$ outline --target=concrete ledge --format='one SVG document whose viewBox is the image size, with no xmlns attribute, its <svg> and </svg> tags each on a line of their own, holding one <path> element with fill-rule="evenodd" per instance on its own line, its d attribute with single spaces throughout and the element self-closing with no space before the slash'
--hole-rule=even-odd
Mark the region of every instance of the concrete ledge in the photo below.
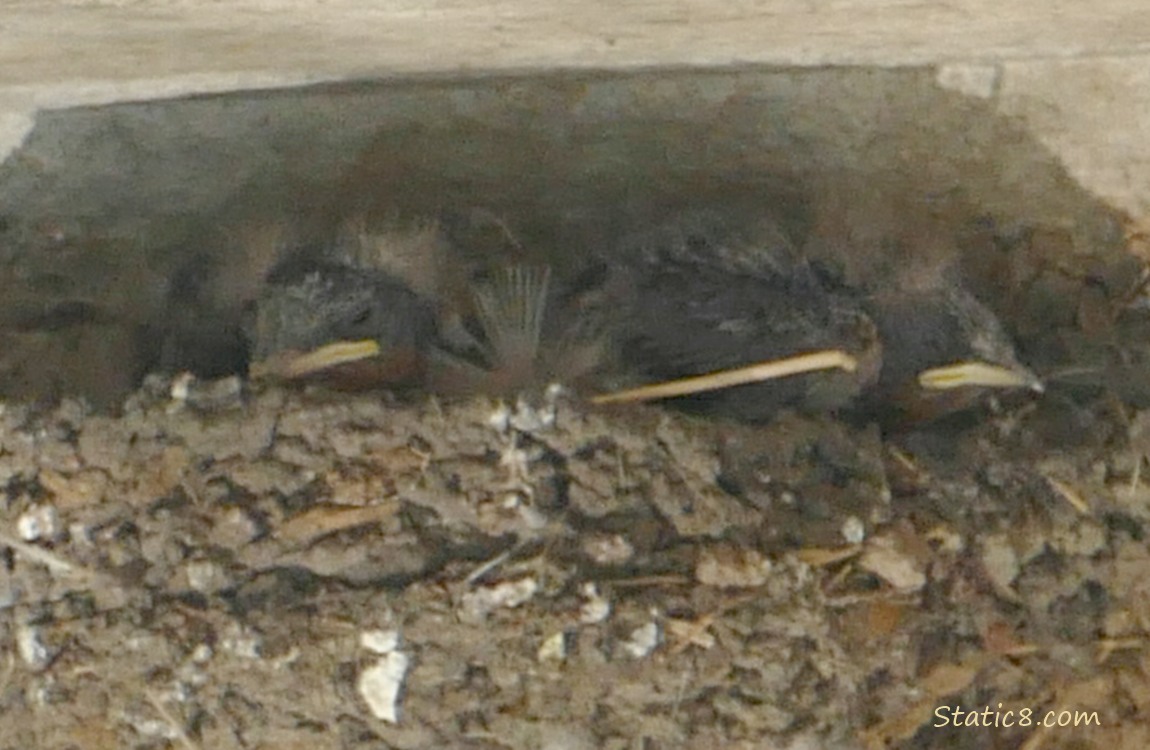
<svg viewBox="0 0 1150 750">
<path fill-rule="evenodd" d="M 40 107 L 96 103 L 102 85 L 126 84 L 129 96 L 153 98 L 200 90 L 277 85 L 408 73 L 665 66 L 786 65 L 918 65 L 959 60 L 990 61 L 1134 54 L 1150 50 L 1150 8 L 1130 0 L 995 3 L 991 0 L 959 0 L 943 4 L 920 0 L 895 2 L 784 0 L 732 3 L 721 0 L 650 0 L 622 3 L 605 0 L 488 0 L 333 1 L 321 3 L 277 0 L 218 3 L 178 2 L 2 2 L 4 37 L 0 52 L 5 87 L 62 86 L 37 100 Z M 68 85 L 92 86 L 78 97 L 66 95 Z M 148 80 L 157 88 L 145 93 Z"/>
<path fill-rule="evenodd" d="M 939 64 L 948 83 L 1000 92 L 1002 111 L 1024 118 L 1037 136 L 1065 158 L 1078 180 L 1138 216 L 1145 212 L 1146 180 L 1132 168 L 1150 157 L 1150 109 L 1144 71 L 1150 69 L 1150 7 L 1135 0 L 993 2 L 964 0 L 943 4 L 920 0 L 898 2 L 779 0 L 739 3 L 710 0 L 626 2 L 565 0 L 480 2 L 468 0 L 355 2 L 340 0 L 322 3 L 276 0 L 218 3 L 181 2 L 40 2 L 0 0 L 0 160 L 23 141 L 41 110 L 234 91 L 433 73 L 746 65 L 809 66 L 842 65 L 910 66 Z M 1121 142 L 1123 155 L 1114 157 L 1102 146 Z"/>
</svg>

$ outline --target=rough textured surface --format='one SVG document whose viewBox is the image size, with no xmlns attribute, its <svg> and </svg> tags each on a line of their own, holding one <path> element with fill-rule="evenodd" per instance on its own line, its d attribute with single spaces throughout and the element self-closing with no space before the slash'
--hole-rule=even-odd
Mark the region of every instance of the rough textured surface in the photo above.
<svg viewBox="0 0 1150 750">
<path fill-rule="evenodd" d="M 1127 436 L 1104 406 L 1082 407 L 1089 444 L 1049 446 L 1041 406 L 987 417 L 975 429 L 887 439 L 828 420 L 788 416 L 753 430 L 650 409 L 595 413 L 554 394 L 510 407 L 489 401 L 388 403 L 380 398 L 271 390 L 249 394 L 220 383 L 173 384 L 152 378 L 115 419 L 95 416 L 73 401 L 50 410 L 9 406 L 1 421 L 0 645 L 0 747 L 165 748 L 630 748 L 799 747 L 878 748 L 1015 747 L 1043 733 L 1043 748 L 1144 748 L 1150 711 L 1145 534 L 1150 508 L 1138 471 L 1146 451 L 1143 412 Z M 993 710 L 1078 715 L 1078 726 L 942 726 L 937 712 Z"/>
</svg>

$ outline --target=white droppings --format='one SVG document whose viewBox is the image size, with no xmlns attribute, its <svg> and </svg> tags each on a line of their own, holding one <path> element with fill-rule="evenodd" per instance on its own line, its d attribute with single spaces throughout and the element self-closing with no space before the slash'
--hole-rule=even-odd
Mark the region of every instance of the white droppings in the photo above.
<svg viewBox="0 0 1150 750">
<path fill-rule="evenodd" d="M 21 539 L 27 542 L 43 540 L 49 541 L 59 537 L 63 530 L 59 515 L 55 507 L 51 505 L 44 504 L 34 506 L 23 513 L 17 520 L 17 532 Z"/>
<path fill-rule="evenodd" d="M 517 401 L 515 410 L 510 416 L 509 425 L 516 430 L 529 433 L 544 430 L 553 426 L 556 420 L 556 410 L 553 402 L 537 408 L 521 398 Z"/>
<path fill-rule="evenodd" d="M 597 624 L 606 620 L 611 613 L 611 606 L 608 600 L 600 595 L 596 585 L 592 583 L 586 583 L 581 588 L 581 593 L 585 600 L 579 611 L 579 619 L 582 624 L 587 625 Z"/>
<path fill-rule="evenodd" d="M 515 608 L 530 600 L 538 590 L 538 582 L 533 578 L 524 578 L 519 580 L 503 582 L 492 586 L 483 587 L 464 594 L 461 598 L 461 615 L 467 620 L 473 622 L 481 621 L 492 611 L 499 608 Z"/>
<path fill-rule="evenodd" d="M 395 630 L 369 630 L 361 633 L 359 641 L 361 647 L 378 655 L 383 655 L 398 649 L 400 640 L 399 632 Z"/>
<path fill-rule="evenodd" d="M 176 375 L 171 381 L 169 387 L 169 394 L 170 400 L 165 409 L 166 414 L 175 414 L 181 412 L 187 405 L 190 397 L 193 384 L 196 379 L 191 372 L 183 372 Z"/>
<path fill-rule="evenodd" d="M 21 625 L 16 630 L 16 637 L 17 651 L 23 661 L 30 669 L 38 671 L 47 666 L 51 660 L 52 655 L 46 645 L 42 642 L 40 629 L 30 625 Z"/>
<path fill-rule="evenodd" d="M 386 654 L 362 670 L 357 681 L 357 690 L 372 713 L 376 718 L 393 724 L 398 722 L 399 698 L 409 664 L 409 656 L 399 651 L 393 651 Z"/>
<path fill-rule="evenodd" d="M 628 639 L 621 644 L 624 653 L 635 660 L 646 657 L 658 646 L 661 634 L 658 622 L 652 621 L 633 630 Z"/>
<path fill-rule="evenodd" d="M 196 377 L 190 372 L 182 372 L 175 376 L 172 381 L 170 387 L 169 394 L 172 401 L 181 405 L 188 400 L 190 393 L 191 386 Z"/>
<path fill-rule="evenodd" d="M 866 536 L 866 527 L 862 520 L 856 516 L 851 515 L 843 523 L 840 532 L 844 539 L 849 544 L 859 544 L 863 542 Z"/>
<path fill-rule="evenodd" d="M 618 534 L 595 534 L 584 539 L 581 546 L 585 554 L 598 565 L 618 565 L 628 562 L 635 554 L 634 548 L 626 538 Z"/>
<path fill-rule="evenodd" d="M 248 627 L 233 624 L 227 628 L 220 640 L 220 649 L 233 655 L 244 658 L 257 659 L 262 657 L 263 640 L 261 635 Z"/>
<path fill-rule="evenodd" d="M 487 425 L 497 432 L 504 433 L 509 429 L 511 418 L 511 410 L 505 403 L 500 402 L 494 411 L 487 417 Z"/>
<path fill-rule="evenodd" d="M 535 406 L 523 397 L 519 398 L 513 408 L 502 401 L 487 418 L 487 424 L 498 433 L 505 433 L 512 429 L 519 432 L 531 433 L 549 429 L 555 425 L 557 413 L 557 400 L 564 392 L 563 386 L 552 384 L 545 390 L 543 406 Z"/>
<path fill-rule="evenodd" d="M 178 729 L 165 720 L 141 716 L 127 713 L 122 713 L 120 718 L 142 736 L 149 738 L 157 738 L 170 741 L 178 740 L 180 735 Z"/>
</svg>

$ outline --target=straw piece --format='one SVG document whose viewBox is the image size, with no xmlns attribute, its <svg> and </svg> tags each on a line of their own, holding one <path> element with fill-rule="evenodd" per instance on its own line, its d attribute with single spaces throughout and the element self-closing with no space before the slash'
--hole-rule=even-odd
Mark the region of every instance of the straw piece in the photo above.
<svg viewBox="0 0 1150 750">
<path fill-rule="evenodd" d="M 724 370 L 704 375 L 643 386 L 637 388 L 594 396 L 590 402 L 595 405 L 642 402 L 712 391 L 822 370 L 839 369 L 852 373 L 858 366 L 857 358 L 839 349 L 817 351 L 782 359 L 763 362 L 748 366 Z"/>
</svg>

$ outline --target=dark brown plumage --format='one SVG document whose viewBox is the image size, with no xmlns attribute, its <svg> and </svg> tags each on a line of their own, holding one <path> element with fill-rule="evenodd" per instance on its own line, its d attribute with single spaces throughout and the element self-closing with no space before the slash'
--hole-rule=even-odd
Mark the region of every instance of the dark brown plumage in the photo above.
<svg viewBox="0 0 1150 750">
<path fill-rule="evenodd" d="M 555 378 L 571 382 L 596 367 L 603 352 L 599 337 L 582 334 L 580 309 L 594 296 L 574 285 L 554 286 L 548 267 L 517 264 L 499 264 L 465 283 L 440 240 L 428 237 L 429 228 L 420 226 L 412 234 L 395 231 L 358 237 L 355 252 L 332 253 L 339 261 L 303 260 L 300 253 L 271 272 L 255 304 L 254 322 L 249 328 L 253 376 L 295 380 L 321 380 L 341 388 L 357 389 L 417 384 L 432 392 L 450 395 L 477 393 L 508 394 Z"/>
<path fill-rule="evenodd" d="M 800 257 L 787 237 L 769 220 L 746 231 L 736 231 L 718 214 L 694 213 L 627 241 L 621 253 L 627 266 L 628 300 L 618 327 L 618 344 L 624 366 L 646 380 L 670 380 L 823 350 L 839 348 L 858 360 L 856 371 L 828 370 L 728 388 L 678 399 L 679 404 L 742 420 L 762 420 L 787 407 L 819 411 L 843 408 L 876 381 L 882 351 L 874 327 L 855 296 L 826 282 Z"/>
<path fill-rule="evenodd" d="M 548 268 L 517 265 L 495 269 L 470 282 L 466 308 L 435 298 L 435 283 L 421 284 L 433 294 L 417 294 L 402 280 L 376 268 L 334 263 L 288 263 L 271 274 L 259 299 L 253 332 L 253 374 L 297 379 L 318 377 L 346 388 L 418 384 L 434 392 L 504 394 L 554 379 L 570 383 L 608 362 L 617 372 L 607 379 L 637 384 L 658 383 L 831 349 L 850 361 L 850 367 L 834 367 L 672 399 L 676 405 L 745 421 L 767 420 L 783 409 L 846 411 L 893 426 L 928 421 L 976 405 L 991 388 L 1042 388 L 1039 379 L 1019 362 L 1012 343 L 994 314 L 953 277 L 936 268 L 892 274 L 887 283 L 873 279 L 866 291 L 851 290 L 808 262 L 772 220 L 737 227 L 718 214 L 695 212 L 622 242 L 614 263 L 598 284 L 554 285 Z"/>
<path fill-rule="evenodd" d="M 834 268 L 847 284 L 859 291 L 865 309 L 875 323 L 883 343 L 883 364 L 880 381 L 861 398 L 855 411 L 861 418 L 875 419 L 890 427 L 910 426 L 967 410 L 994 392 L 1043 389 L 1038 377 L 1020 362 L 1013 342 L 993 311 L 972 294 L 959 270 L 964 264 L 964 238 L 970 235 L 970 217 L 979 214 L 976 206 L 966 204 L 961 193 L 926 193 L 910 190 L 902 175 L 841 174 L 819 186 L 817 201 L 813 203 L 812 227 L 802 243 L 805 254 Z"/>
<path fill-rule="evenodd" d="M 971 408 L 997 390 L 1026 389 L 1042 392 L 1042 381 L 1019 361 L 1014 345 L 995 314 L 955 279 L 939 273 L 927 286 L 917 286 L 896 278 L 889 287 L 870 294 L 865 304 L 884 341 L 883 364 L 879 380 L 860 403 L 859 412 L 893 427 L 926 423 Z"/>
<path fill-rule="evenodd" d="M 287 379 L 321 378 L 335 385 L 350 388 L 420 383 L 426 370 L 428 349 L 436 337 L 436 322 L 432 305 L 394 277 L 382 272 L 328 263 L 292 262 L 274 270 L 258 298 L 250 333 L 253 375 Z M 365 348 L 374 345 L 376 352 Z"/>
</svg>

